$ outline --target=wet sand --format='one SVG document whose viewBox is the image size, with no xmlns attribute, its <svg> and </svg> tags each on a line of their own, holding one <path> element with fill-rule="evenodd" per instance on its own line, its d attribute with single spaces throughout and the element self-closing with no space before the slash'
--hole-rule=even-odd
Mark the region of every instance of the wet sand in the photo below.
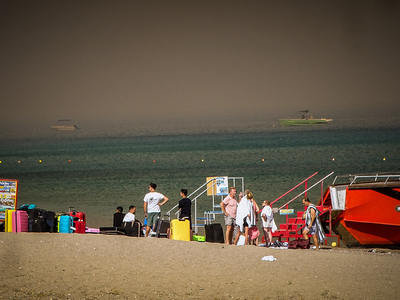
<svg viewBox="0 0 400 300">
<path fill-rule="evenodd" d="M 187 242 L 153 238 L 138 238 L 92 234 L 0 233 L 0 252 L 1 256 L 0 271 L 2 275 L 0 286 L 0 299 L 356 299 L 398 299 L 400 295 L 400 250 L 383 249 L 349 249 L 325 247 L 319 251 L 313 250 L 283 250 L 252 246 L 229 246 L 221 244 L 194 242 Z M 262 261 L 263 256 L 274 256 L 275 261 Z"/>
</svg>

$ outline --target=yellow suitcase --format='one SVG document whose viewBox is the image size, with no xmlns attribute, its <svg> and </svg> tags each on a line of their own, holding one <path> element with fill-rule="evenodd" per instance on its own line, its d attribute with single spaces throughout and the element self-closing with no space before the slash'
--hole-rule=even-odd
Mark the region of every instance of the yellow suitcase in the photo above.
<svg viewBox="0 0 400 300">
<path fill-rule="evenodd" d="M 184 220 L 182 221 L 178 219 L 175 219 L 170 221 L 170 239 L 177 240 L 186 241 L 190 241 L 190 221 L 188 220 Z"/>
<path fill-rule="evenodd" d="M 16 210 L 11 209 L 7 209 L 5 212 L 5 232 L 12 232 L 12 220 L 13 222 L 12 213 Z"/>
</svg>

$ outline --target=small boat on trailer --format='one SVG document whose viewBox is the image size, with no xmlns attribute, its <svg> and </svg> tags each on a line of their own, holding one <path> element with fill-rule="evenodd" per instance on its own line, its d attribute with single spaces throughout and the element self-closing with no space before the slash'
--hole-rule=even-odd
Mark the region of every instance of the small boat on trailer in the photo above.
<svg viewBox="0 0 400 300">
<path fill-rule="evenodd" d="M 328 187 L 323 196 L 316 206 L 331 210 L 331 217 L 330 224 L 333 231 L 340 236 L 341 240 L 348 246 L 400 246 L 400 174 L 367 174 L 365 175 L 352 175 L 336 177 L 332 185 Z"/>
</svg>

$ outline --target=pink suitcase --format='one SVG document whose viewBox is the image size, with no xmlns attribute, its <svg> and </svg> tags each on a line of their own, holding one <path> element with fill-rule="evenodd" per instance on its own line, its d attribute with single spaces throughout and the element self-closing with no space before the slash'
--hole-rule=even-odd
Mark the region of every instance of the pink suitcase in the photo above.
<svg viewBox="0 0 400 300">
<path fill-rule="evenodd" d="M 26 211 L 18 210 L 17 210 L 12 213 L 13 215 L 12 232 L 28 232 L 28 215 Z"/>
</svg>

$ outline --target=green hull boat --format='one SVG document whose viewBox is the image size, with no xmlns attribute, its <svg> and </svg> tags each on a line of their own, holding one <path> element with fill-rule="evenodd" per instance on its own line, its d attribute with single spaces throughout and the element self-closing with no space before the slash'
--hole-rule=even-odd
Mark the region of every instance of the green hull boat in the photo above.
<svg viewBox="0 0 400 300">
<path fill-rule="evenodd" d="M 328 119 L 322 118 L 318 119 L 314 119 L 312 115 L 309 115 L 309 111 L 307 110 L 303 110 L 305 111 L 299 111 L 299 113 L 303 116 L 300 118 L 291 118 L 279 119 L 280 124 L 283 126 L 301 126 L 320 125 L 325 125 L 332 121 L 332 119 Z"/>
<path fill-rule="evenodd" d="M 331 119 L 279 119 L 280 124 L 283 126 L 300 126 L 319 125 L 324 125 L 329 124 L 327 123 L 333 120 Z"/>
</svg>

